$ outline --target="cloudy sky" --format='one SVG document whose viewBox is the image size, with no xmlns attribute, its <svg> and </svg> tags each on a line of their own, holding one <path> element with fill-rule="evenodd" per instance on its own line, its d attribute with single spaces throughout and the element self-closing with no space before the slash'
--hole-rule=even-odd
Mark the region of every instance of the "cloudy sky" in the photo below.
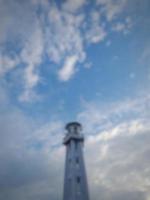
<svg viewBox="0 0 150 200">
<path fill-rule="evenodd" d="M 67 122 L 74 120 L 81 122 L 86 140 L 84 150 L 91 200 L 150 200 L 150 106 L 150 15 L 149 11 L 150 5 L 150 0 L 26 0 L 0 0 L 0 161 L 0 200 L 62 200 L 64 171 L 65 147 L 61 144 L 65 133 L 64 127 Z"/>
</svg>

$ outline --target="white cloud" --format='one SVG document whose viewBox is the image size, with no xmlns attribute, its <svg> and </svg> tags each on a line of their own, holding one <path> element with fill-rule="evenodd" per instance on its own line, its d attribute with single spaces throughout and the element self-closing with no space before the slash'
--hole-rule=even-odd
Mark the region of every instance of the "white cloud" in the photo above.
<svg viewBox="0 0 150 200">
<path fill-rule="evenodd" d="M 119 32 L 124 30 L 125 29 L 125 25 L 122 23 L 118 23 L 113 27 L 113 31 L 114 30 Z"/>
<path fill-rule="evenodd" d="M 127 0 L 118 0 L 120 1 L 116 0 L 118 1 L 114 0 L 97 0 L 97 4 L 102 6 L 102 9 L 101 10 L 105 15 L 108 21 L 111 21 L 115 18 L 122 12 L 125 7 L 127 3 Z"/>
<path fill-rule="evenodd" d="M 86 57 L 86 55 L 83 44 L 83 37 L 85 37 L 81 35 L 80 28 L 82 23 L 84 19 L 84 15 L 82 14 L 77 15 L 77 16 L 72 14 L 65 11 L 60 11 L 57 7 L 53 7 L 49 12 L 49 27 L 47 27 L 46 32 L 46 50 L 48 55 L 50 59 L 51 60 L 55 63 L 62 65 L 63 62 L 65 62 L 63 67 L 57 72 L 59 80 L 64 81 L 68 81 L 71 77 L 76 71 L 76 67 L 75 65 L 78 61 L 79 63 L 84 61 Z"/>
<path fill-rule="evenodd" d="M 97 43 L 101 41 L 103 41 L 106 36 L 106 32 L 104 30 L 101 26 L 94 26 L 96 27 L 93 26 L 89 31 L 87 34 L 87 41 L 90 43 Z"/>
<path fill-rule="evenodd" d="M 58 75 L 59 75 L 59 79 L 63 81 L 67 81 L 74 75 L 76 68 L 76 64 L 78 60 L 78 57 L 76 56 L 71 56 L 67 58 L 65 62 L 63 67 L 59 70 Z"/>
<path fill-rule="evenodd" d="M 86 155 L 87 163 L 89 167 L 89 172 L 91 169 L 93 173 L 89 173 L 90 185 L 92 191 L 92 195 L 95 196 L 93 190 L 97 190 L 104 187 L 109 194 L 108 199 L 113 199 L 113 194 L 117 194 L 122 193 L 121 199 L 125 197 L 131 191 L 136 194 L 139 192 L 143 194 L 144 198 L 150 194 L 148 189 L 150 182 L 149 178 L 147 178 L 149 171 L 149 163 L 149 159 L 147 155 L 150 149 L 148 144 L 150 140 L 149 134 L 150 128 L 148 124 L 142 124 L 143 127 L 147 125 L 147 131 L 145 131 L 145 128 L 140 130 L 136 129 L 136 134 L 130 134 L 132 131 L 129 133 L 127 129 L 131 126 L 135 126 L 129 122 L 122 126 L 118 125 L 112 129 L 108 130 L 107 135 L 103 133 L 99 133 L 99 135 L 87 138 L 87 144 L 86 151 L 87 151 Z M 126 190 L 126 194 L 122 195 Z M 92 157 L 94 154 L 95 158 Z"/>
<path fill-rule="evenodd" d="M 16 67 L 19 62 L 19 60 L 16 56 L 16 58 L 12 58 L 6 55 L 2 56 L 1 54 L 0 56 L 0 76 L 2 76 L 6 73 L 10 71 Z"/>
<path fill-rule="evenodd" d="M 84 125 L 87 133 L 89 134 L 94 131 L 94 135 L 95 134 L 101 131 L 109 129 L 113 127 L 123 121 L 130 119 L 131 121 L 140 118 L 141 120 L 149 117 L 150 114 L 147 109 L 148 108 L 150 107 L 149 100 L 150 96 L 146 92 L 140 95 L 139 96 L 137 100 L 137 98 L 133 99 L 127 99 L 123 101 L 119 102 L 115 102 L 110 104 L 104 104 L 100 105 L 93 102 L 88 103 L 90 102 L 83 101 L 83 105 L 84 109 L 80 112 L 78 116 L 78 120 L 82 122 Z"/>
<path fill-rule="evenodd" d="M 118 135 L 115 139 L 105 142 L 97 141 L 89 144 L 87 139 L 87 163 L 90 171 L 94 172 L 89 174 L 89 178 L 90 182 L 89 182 L 92 193 L 92 197 L 95 197 L 95 199 L 98 199 L 96 195 L 98 191 L 102 188 L 102 194 L 109 194 L 107 199 L 116 199 L 112 197 L 121 193 L 119 200 L 127 197 L 131 190 L 135 195 L 141 193 L 144 200 L 149 194 L 149 182 L 148 174 L 149 172 L 148 168 L 149 159 L 147 155 L 149 151 L 148 146 L 148 142 L 150 141 L 149 134 L 145 132 L 142 133 L 143 140 L 141 140 L 141 136 L 137 135 L 133 137 L 127 137 L 125 131 L 124 134 L 121 136 Z M 95 160 L 92 156 L 94 154 Z M 89 159 L 93 158 L 92 160 Z"/>
<path fill-rule="evenodd" d="M 44 43 L 43 34 L 40 26 L 38 24 L 35 30 L 32 34 L 32 35 L 26 43 L 21 53 L 21 59 L 26 65 L 26 67 L 24 71 L 24 91 L 22 95 L 21 93 L 20 100 L 23 101 L 32 101 L 33 99 L 33 95 L 30 95 L 34 93 L 32 90 L 39 83 L 40 79 L 39 75 L 38 74 L 38 66 L 41 62 L 44 48 Z M 35 94 L 34 96 L 36 96 Z"/>
<path fill-rule="evenodd" d="M 63 59 L 71 54 L 75 54 L 78 55 L 78 59 L 80 60 L 84 60 L 85 59 L 85 55 L 82 36 L 80 32 L 80 28 L 82 21 L 83 23 L 84 15 L 80 15 L 76 16 L 63 11 L 60 11 L 58 8 L 54 7 L 49 11 L 49 27 L 47 27 L 46 32 L 47 52 L 49 56 L 50 60 L 54 61 L 56 63 L 61 63 Z"/>
<path fill-rule="evenodd" d="M 40 82 L 41 78 L 39 74 L 45 57 L 49 57 L 50 60 L 56 68 L 56 72 L 59 76 L 59 80 L 64 81 L 70 80 L 71 76 L 77 71 L 75 63 L 82 63 L 86 62 L 86 52 L 88 44 L 99 43 L 109 36 L 108 32 L 106 30 L 106 24 L 101 21 L 103 15 L 107 16 L 107 20 L 111 20 L 118 16 L 125 7 L 126 0 L 119 1 L 109 0 L 97 0 L 97 4 L 101 5 L 100 11 L 93 6 L 87 14 L 86 10 L 86 6 L 88 3 L 84 0 L 76 0 L 78 1 L 68 0 L 62 3 L 60 8 L 56 4 L 46 0 L 42 1 L 38 0 L 24 1 L 23 4 L 18 1 L 10 2 L 9 0 L 0 2 L 0 18 L 1 22 L 0 37 L 0 43 L 1 65 L 5 64 L 5 67 L 1 67 L 0 72 L 3 76 L 14 69 L 17 65 L 22 68 L 22 72 L 20 80 L 20 85 L 24 87 L 20 89 L 23 91 L 19 96 L 19 100 L 24 101 L 32 101 L 33 99 L 37 99 L 36 88 Z M 72 61 L 72 64 L 69 64 L 68 58 L 73 56 L 76 56 L 76 61 Z M 5 42 L 10 43 L 12 48 L 6 53 L 7 46 Z M 119 30 L 123 28 L 116 23 L 114 29 Z M 41 13 L 37 13 L 38 6 L 40 5 Z M 66 67 L 64 65 L 62 69 L 58 69 L 60 65 L 61 67 L 65 61 Z M 126 19 L 126 24 L 130 25 L 130 20 Z M 82 7 L 84 12 L 80 12 Z M 15 55 L 13 57 L 9 55 Z"/>
<path fill-rule="evenodd" d="M 114 140 L 119 137 L 131 137 L 137 134 L 143 134 L 143 132 L 148 132 L 150 129 L 150 128 L 149 124 L 147 120 L 132 120 L 128 122 L 121 122 L 116 125 L 113 126 L 115 127 L 107 128 L 105 129 L 107 130 L 101 131 L 94 136 L 89 136 L 89 143 L 91 143 L 106 142 L 106 143 L 112 140 Z"/>
<path fill-rule="evenodd" d="M 149 188 L 150 184 L 149 173 L 149 153 L 150 149 L 149 146 L 150 138 L 149 134 L 150 130 L 149 119 L 150 114 L 149 109 L 149 95 L 145 93 L 145 95 L 141 95 L 140 97 L 121 102 L 117 102 L 114 104 L 107 104 L 107 109 L 104 104 L 101 106 L 97 104 L 90 106 L 89 104 L 85 106 L 85 111 L 79 114 L 79 118 L 83 125 L 85 134 L 87 132 L 85 148 L 86 146 L 86 161 L 88 172 L 88 177 L 92 198 L 97 200 L 100 192 L 101 194 L 101 199 L 125 199 L 128 197 L 130 199 L 141 199 L 146 200 L 149 196 Z"/>
<path fill-rule="evenodd" d="M 35 92 L 34 89 L 35 88 L 25 88 L 18 98 L 19 101 L 22 102 L 31 103 L 35 101 L 39 101 L 42 100 L 42 97 Z"/>
<path fill-rule="evenodd" d="M 77 1 L 72 0 L 68 0 L 64 2 L 66 3 L 63 4 L 63 9 L 67 10 L 68 11 L 75 12 L 79 10 L 81 8 L 86 4 L 86 0 L 75 0 Z"/>
<path fill-rule="evenodd" d="M 3 12 L 1 13 L 2 17 L 7 16 L 9 23 L 2 22 L 4 23 L 4 28 L 1 35 L 3 35 L 4 31 L 5 38 L 0 36 L 1 44 L 0 48 L 1 54 L 0 71 L 4 76 L 7 72 L 11 72 L 17 65 L 19 66 L 26 65 L 24 70 L 22 66 L 22 72 L 20 82 L 23 87 L 23 92 L 19 98 L 23 101 L 28 101 L 32 100 L 33 95 L 28 95 L 35 93 L 31 90 L 39 83 L 40 78 L 38 74 L 38 66 L 40 63 L 42 58 L 44 41 L 43 42 L 43 37 L 41 27 L 37 18 L 35 11 L 29 2 L 23 2 L 23 5 L 16 1 L 15 0 L 12 4 L 9 0 L 8 2 L 1 1 L 1 8 Z M 10 42 L 13 47 L 6 52 L 7 45 L 5 45 L 5 41 Z"/>
<path fill-rule="evenodd" d="M 149 84 L 150 76 L 150 42 L 148 41 L 146 45 L 143 46 L 145 47 L 141 47 L 141 51 L 139 56 L 138 56 L 137 60 L 140 65 L 143 65 L 141 66 L 148 69 L 148 71 L 147 75 L 148 81 Z M 150 88 L 149 86 L 150 86 L 148 83 L 148 88 Z"/>
<path fill-rule="evenodd" d="M 91 20 L 90 24 L 91 24 L 90 28 L 87 30 L 86 37 L 88 43 L 96 43 L 100 42 L 104 40 L 107 34 L 105 30 L 104 26 L 101 22 L 100 20 L 101 16 L 99 12 L 95 11 L 91 12 Z"/>
<path fill-rule="evenodd" d="M 131 20 L 128 16 L 125 20 L 125 22 L 120 23 L 122 22 L 118 22 L 112 26 L 112 30 L 118 32 L 123 32 L 125 34 L 129 33 L 133 25 Z"/>
<path fill-rule="evenodd" d="M 150 50 L 149 41 L 148 44 L 144 46 L 144 48 L 142 50 L 141 55 L 138 59 L 139 62 L 143 64 L 148 66 L 149 68 L 150 54 Z"/>
</svg>

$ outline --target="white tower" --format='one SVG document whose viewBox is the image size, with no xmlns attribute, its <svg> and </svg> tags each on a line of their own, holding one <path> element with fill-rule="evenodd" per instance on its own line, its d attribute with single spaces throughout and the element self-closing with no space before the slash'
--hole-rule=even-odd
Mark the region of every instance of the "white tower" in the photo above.
<svg viewBox="0 0 150 200">
<path fill-rule="evenodd" d="M 81 126 L 82 125 L 77 122 L 73 122 L 66 125 L 67 134 L 66 135 L 63 142 L 66 147 L 66 158 L 65 169 L 64 188 L 64 193 L 63 200 L 89 200 L 88 187 L 87 181 L 85 168 L 83 154 L 82 150 L 84 139 L 83 135 L 81 133 Z"/>
</svg>

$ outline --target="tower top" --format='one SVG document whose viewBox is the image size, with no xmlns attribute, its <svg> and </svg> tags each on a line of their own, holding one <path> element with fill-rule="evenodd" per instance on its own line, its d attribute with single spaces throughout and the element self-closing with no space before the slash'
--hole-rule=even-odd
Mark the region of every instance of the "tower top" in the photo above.
<svg viewBox="0 0 150 200">
<path fill-rule="evenodd" d="M 65 127 L 65 129 L 70 133 L 74 132 L 75 133 L 80 133 L 82 129 L 82 125 L 80 123 L 76 122 L 72 122 L 68 123 Z"/>
<path fill-rule="evenodd" d="M 65 127 L 65 128 L 67 131 L 67 132 L 64 139 L 63 143 L 66 145 L 72 140 L 77 141 L 82 141 L 83 143 L 84 139 L 84 138 L 82 134 L 81 133 L 82 127 L 80 123 L 76 122 L 72 122 L 68 123 Z"/>
</svg>

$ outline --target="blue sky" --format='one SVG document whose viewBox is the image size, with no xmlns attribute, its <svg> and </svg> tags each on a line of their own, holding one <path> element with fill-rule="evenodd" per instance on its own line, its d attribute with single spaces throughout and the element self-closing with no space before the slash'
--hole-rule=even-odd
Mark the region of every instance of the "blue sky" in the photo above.
<svg viewBox="0 0 150 200">
<path fill-rule="evenodd" d="M 21 199 L 43 200 L 52 199 L 61 199 L 63 182 L 65 150 L 62 144 L 62 139 L 64 135 L 64 127 L 67 122 L 77 120 L 83 124 L 86 139 L 85 152 L 91 199 L 98 200 L 100 195 L 102 200 L 106 199 L 111 200 L 116 199 L 121 200 L 125 199 L 134 200 L 150 200 L 150 194 L 148 189 L 150 185 L 149 172 L 149 146 L 150 138 L 149 133 L 150 129 L 149 120 L 150 114 L 149 110 L 150 76 L 150 42 L 149 38 L 150 32 L 150 17 L 149 10 L 150 4 L 149 0 L 119 0 L 68 0 L 64 1 L 40 0 L 0 0 L 0 116 L 1 138 L 0 159 L 4 161 L 0 169 L 0 199 L 12 200 Z"/>
</svg>

